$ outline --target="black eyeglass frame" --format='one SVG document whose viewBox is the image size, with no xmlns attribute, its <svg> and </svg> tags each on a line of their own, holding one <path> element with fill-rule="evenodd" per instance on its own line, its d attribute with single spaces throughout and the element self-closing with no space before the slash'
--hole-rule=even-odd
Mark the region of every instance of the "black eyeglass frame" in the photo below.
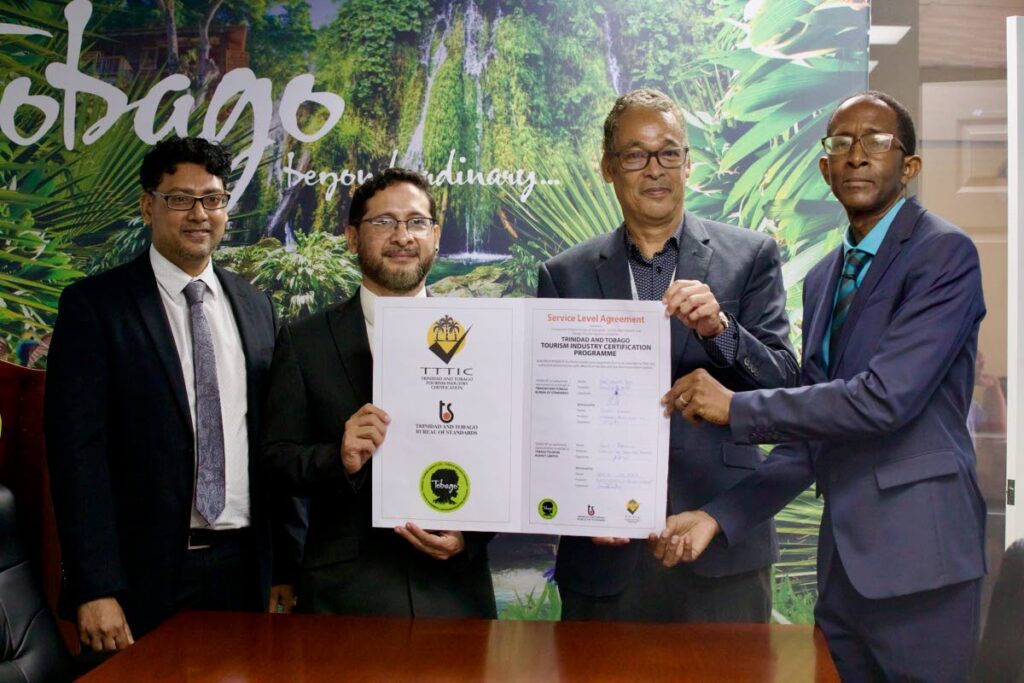
<svg viewBox="0 0 1024 683">
<path fill-rule="evenodd" d="M 212 193 L 204 195 L 197 196 L 179 192 L 171 193 L 164 193 L 154 190 L 149 190 L 150 194 L 161 197 L 169 210 L 178 211 L 192 211 L 198 200 L 206 211 L 224 210 L 230 201 L 230 194 L 225 192 Z M 187 197 L 193 200 L 188 207 L 172 207 L 169 200 L 173 197 Z M 214 197 L 218 197 L 223 199 L 216 206 L 208 206 L 205 200 Z"/>
<path fill-rule="evenodd" d="M 681 147 L 668 147 L 655 151 L 651 151 L 635 148 L 613 153 L 609 156 L 615 157 L 619 165 L 623 170 L 632 171 L 641 171 L 647 168 L 650 163 L 652 157 L 657 159 L 658 163 L 663 169 L 672 170 L 683 167 L 686 163 L 690 149 L 689 147 L 683 146 Z M 625 165 L 622 160 L 622 156 L 634 153 L 639 153 L 647 155 L 642 166 L 632 167 Z M 662 159 L 661 155 L 668 151 L 675 151 L 681 149 L 682 155 L 678 165 L 667 165 Z"/>
</svg>

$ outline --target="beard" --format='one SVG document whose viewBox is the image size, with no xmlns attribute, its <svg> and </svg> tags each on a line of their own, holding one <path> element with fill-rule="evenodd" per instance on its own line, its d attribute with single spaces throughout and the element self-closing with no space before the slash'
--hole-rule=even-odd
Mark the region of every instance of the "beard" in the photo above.
<svg viewBox="0 0 1024 683">
<path fill-rule="evenodd" d="M 424 279 L 432 266 L 436 251 L 430 250 L 425 256 L 420 254 L 419 244 L 413 249 L 404 250 L 399 247 L 386 247 L 381 253 L 373 254 L 368 244 L 361 242 L 357 252 L 358 260 L 363 276 L 371 280 L 380 286 L 390 291 L 398 293 L 407 293 L 417 288 Z M 398 253 L 407 253 L 419 255 L 419 260 L 411 267 L 395 267 L 386 263 L 384 257 Z"/>
</svg>

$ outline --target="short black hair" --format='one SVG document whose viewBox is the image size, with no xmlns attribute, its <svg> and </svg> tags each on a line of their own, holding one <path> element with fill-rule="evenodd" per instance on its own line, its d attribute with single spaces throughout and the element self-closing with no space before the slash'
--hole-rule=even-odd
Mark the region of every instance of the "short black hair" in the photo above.
<svg viewBox="0 0 1024 683">
<path fill-rule="evenodd" d="M 408 183 L 422 190 L 429 198 L 430 218 L 436 219 L 436 203 L 430 188 L 430 184 L 425 176 L 418 172 L 400 167 L 392 167 L 375 176 L 357 188 L 350 203 L 347 225 L 358 226 L 365 216 L 367 202 L 378 192 L 386 188 L 399 183 Z"/>
<path fill-rule="evenodd" d="M 897 137 L 904 146 L 908 156 L 916 154 L 916 131 L 913 119 L 908 109 L 901 103 L 890 95 L 881 91 L 873 90 L 858 92 L 844 99 L 831 114 L 828 120 L 826 129 L 827 134 L 831 135 L 833 120 L 837 111 L 849 101 L 856 99 L 875 99 L 888 107 L 897 115 Z"/>
<path fill-rule="evenodd" d="M 156 189 L 164 174 L 173 175 L 176 171 L 179 163 L 191 163 L 203 166 L 207 172 L 221 179 L 225 184 L 231 168 L 231 157 L 229 152 L 223 145 L 198 137 L 188 137 L 182 138 L 174 136 L 157 143 L 145 156 L 140 167 L 139 179 L 143 190 L 148 192 Z"/>
<path fill-rule="evenodd" d="M 667 95 L 663 92 L 652 88 L 641 88 L 629 92 L 617 98 L 605 119 L 603 129 L 603 154 L 608 155 L 614 154 L 614 144 L 620 118 L 629 109 L 633 108 L 653 110 L 672 114 L 679 124 L 682 134 L 682 146 L 688 147 L 688 138 L 686 122 L 677 104 Z"/>
</svg>

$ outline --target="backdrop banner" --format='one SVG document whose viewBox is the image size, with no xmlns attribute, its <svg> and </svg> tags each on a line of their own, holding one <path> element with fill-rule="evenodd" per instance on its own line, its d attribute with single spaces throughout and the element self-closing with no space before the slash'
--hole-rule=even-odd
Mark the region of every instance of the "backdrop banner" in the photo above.
<svg viewBox="0 0 1024 683">
<path fill-rule="evenodd" d="M 687 211 L 772 235 L 781 246 L 794 342 L 799 346 L 801 283 L 808 269 L 840 241 L 845 215 L 818 174 L 817 161 L 828 115 L 843 97 L 867 87 L 869 0 L 336 0 L 0 1 L 0 358 L 44 369 L 49 335 L 63 286 L 126 261 L 148 246 L 149 235 L 138 214 L 138 167 L 149 146 L 170 135 L 200 135 L 228 143 L 234 156 L 228 235 L 214 258 L 271 294 L 285 320 L 312 312 L 350 296 L 360 281 L 357 264 L 344 245 L 343 226 L 353 188 L 393 164 L 421 169 L 434 185 L 443 229 L 441 252 L 429 282 L 440 296 L 529 296 L 535 291 L 537 266 L 552 255 L 620 224 L 622 212 L 599 167 L 603 119 L 617 96 L 638 87 L 658 87 L 678 101 L 686 119 L 693 166 L 686 197 Z M 491 544 L 500 611 L 509 618 L 558 618 L 557 592 L 549 580 L 553 538 L 502 537 Z M 811 622 L 819 502 L 806 494 L 778 515 L 784 555 L 776 573 L 776 617 Z"/>
</svg>

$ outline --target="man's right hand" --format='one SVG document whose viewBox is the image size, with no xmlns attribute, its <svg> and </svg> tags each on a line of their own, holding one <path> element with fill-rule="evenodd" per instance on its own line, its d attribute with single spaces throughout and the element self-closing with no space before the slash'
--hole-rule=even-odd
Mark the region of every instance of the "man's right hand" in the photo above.
<svg viewBox="0 0 1024 683">
<path fill-rule="evenodd" d="M 373 455 L 379 446 L 383 443 L 390 418 L 384 411 L 371 404 L 367 403 L 345 422 L 344 435 L 341 446 L 341 456 L 343 465 L 350 476 L 356 474 Z"/>
<path fill-rule="evenodd" d="M 85 647 L 90 647 L 94 652 L 122 650 L 133 644 L 134 640 L 123 611 L 116 598 L 107 597 L 86 602 L 79 606 L 77 613 L 78 628 L 81 641 Z"/>
<path fill-rule="evenodd" d="M 662 561 L 664 567 L 672 567 L 681 561 L 685 563 L 693 562 L 701 555 L 721 529 L 717 521 L 709 514 L 701 510 L 695 510 L 669 516 L 666 520 L 666 528 L 660 535 L 652 533 L 649 537 L 649 547 L 655 558 Z"/>
</svg>

